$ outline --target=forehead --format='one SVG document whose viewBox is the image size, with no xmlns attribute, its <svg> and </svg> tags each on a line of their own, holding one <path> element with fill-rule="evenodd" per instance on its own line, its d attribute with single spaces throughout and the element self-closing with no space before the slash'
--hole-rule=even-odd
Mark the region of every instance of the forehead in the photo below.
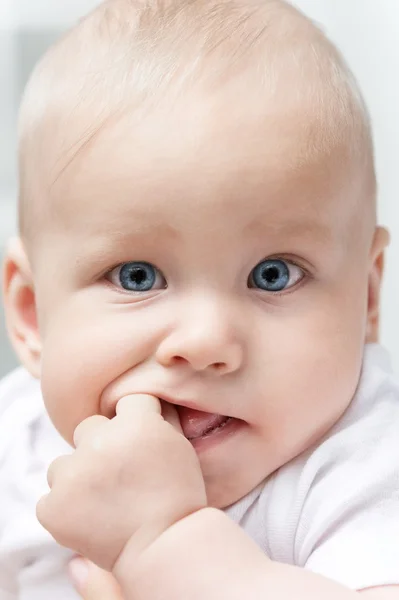
<svg viewBox="0 0 399 600">
<path fill-rule="evenodd" d="M 51 190 L 56 220 L 71 227 L 86 226 L 89 219 L 93 230 L 138 224 L 149 227 L 173 222 L 176 227 L 186 225 L 191 214 L 193 228 L 202 220 L 214 223 L 219 219 L 242 228 L 257 216 L 264 216 L 276 230 L 289 218 L 295 227 L 295 221 L 318 221 L 320 227 L 330 228 L 332 220 L 342 221 L 349 202 L 339 205 L 337 200 L 348 183 L 346 148 L 344 144 L 339 145 L 327 144 L 309 103 L 295 101 L 288 92 L 277 99 L 267 99 L 262 95 L 239 89 L 226 89 L 220 94 L 187 97 L 177 106 L 160 108 L 141 118 L 129 113 L 110 122 L 91 139 L 59 177 Z"/>
</svg>

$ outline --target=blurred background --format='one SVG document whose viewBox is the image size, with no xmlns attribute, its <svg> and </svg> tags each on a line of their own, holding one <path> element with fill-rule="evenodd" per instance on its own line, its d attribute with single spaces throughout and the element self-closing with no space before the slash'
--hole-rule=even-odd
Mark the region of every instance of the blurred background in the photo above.
<svg viewBox="0 0 399 600">
<path fill-rule="evenodd" d="M 397 275 L 399 271 L 399 25 L 399 0 L 293 0 L 293 2 L 318 22 L 341 49 L 358 78 L 370 110 L 373 123 L 379 184 L 379 221 L 389 226 L 393 240 L 387 259 L 387 266 L 383 297 L 382 326 L 382 342 L 392 353 L 395 370 L 399 373 L 399 285 Z M 97 4 L 99 0 L 0 0 L 0 258 L 3 253 L 7 237 L 15 232 L 16 168 L 16 123 L 19 101 L 26 81 L 35 63 L 49 45 L 81 16 Z M 0 302 L 0 377 L 16 365 L 16 360 L 7 342 Z"/>
</svg>

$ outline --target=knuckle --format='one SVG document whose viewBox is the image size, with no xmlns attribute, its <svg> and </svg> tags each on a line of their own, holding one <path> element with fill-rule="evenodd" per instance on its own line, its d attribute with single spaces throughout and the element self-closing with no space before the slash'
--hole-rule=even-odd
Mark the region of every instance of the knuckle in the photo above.
<svg viewBox="0 0 399 600">
<path fill-rule="evenodd" d="M 53 473 L 60 470 L 63 464 L 65 464 L 67 456 L 59 456 L 50 464 L 49 471 Z"/>
<path fill-rule="evenodd" d="M 88 443 L 88 448 L 90 448 L 91 452 L 100 459 L 104 456 L 108 455 L 110 449 L 110 445 L 106 435 L 105 437 L 104 432 L 98 431 L 93 432 Z"/>
<path fill-rule="evenodd" d="M 36 506 L 36 516 L 40 524 L 44 527 L 46 527 L 47 517 L 47 504 L 48 495 L 41 497 Z"/>
</svg>

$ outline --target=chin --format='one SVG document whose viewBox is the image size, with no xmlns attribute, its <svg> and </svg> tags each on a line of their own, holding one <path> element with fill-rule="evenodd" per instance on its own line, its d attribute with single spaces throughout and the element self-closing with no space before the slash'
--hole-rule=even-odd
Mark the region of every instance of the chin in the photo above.
<svg viewBox="0 0 399 600">
<path fill-rule="evenodd" d="M 208 481 L 205 476 L 206 492 L 207 492 L 208 506 L 219 509 L 224 509 L 238 501 L 244 497 L 257 487 L 258 483 L 257 481 L 254 485 L 249 485 L 248 482 L 237 482 L 237 480 L 230 482 L 228 481 L 224 482 L 219 479 L 216 481 Z"/>
</svg>

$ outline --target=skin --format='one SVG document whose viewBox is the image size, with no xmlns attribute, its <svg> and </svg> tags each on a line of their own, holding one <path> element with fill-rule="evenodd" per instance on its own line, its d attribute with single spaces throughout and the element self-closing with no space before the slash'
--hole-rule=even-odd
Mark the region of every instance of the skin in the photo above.
<svg viewBox="0 0 399 600">
<path fill-rule="evenodd" d="M 73 572 L 73 567 L 71 562 L 71 576 L 75 582 L 76 588 L 84 600 L 123 600 L 122 590 L 114 577 L 109 573 L 81 559 L 76 559 L 80 562 L 83 562 L 83 570 L 86 564 L 87 577 L 81 577 L 81 570 L 78 575 Z M 395 598 L 396 590 L 394 586 L 386 586 L 385 588 L 365 590 L 361 592 L 364 597 L 370 600 L 391 600 Z"/>
<path fill-rule="evenodd" d="M 56 181 L 51 191 L 52 208 L 45 220 L 30 262 L 22 255 L 10 254 L 6 267 L 6 287 L 14 341 L 32 372 L 40 375 L 46 407 L 58 431 L 73 445 L 77 426 L 87 422 L 90 429 L 111 424 L 120 398 L 167 397 L 174 406 L 188 401 L 199 410 L 231 416 L 241 421 L 240 431 L 196 455 L 204 481 L 208 507 L 223 508 L 244 496 L 275 470 L 319 440 L 347 409 L 358 383 L 364 344 L 375 335 L 383 251 L 388 239 L 383 229 L 375 229 L 371 218 L 358 219 L 359 206 L 368 207 L 363 174 L 349 159 L 347 147 L 328 148 L 305 160 L 307 134 L 312 128 L 308 112 L 285 105 L 286 92 L 265 107 L 261 102 L 231 104 L 226 92 L 188 102 L 190 109 L 155 113 L 138 125 L 132 114 L 110 123 Z M 145 542 L 150 549 L 143 561 L 135 539 L 117 563 L 96 560 L 97 564 L 112 569 L 131 598 L 160 561 L 165 561 L 165 585 L 173 598 L 176 573 L 170 555 L 190 582 L 193 565 L 221 564 L 219 577 L 250 564 L 261 570 L 271 564 L 234 524 L 227 524 L 222 513 L 204 507 L 201 489 L 192 520 L 186 506 L 180 507 L 163 532 Z M 253 267 L 266 258 L 279 258 L 298 266 L 304 277 L 288 291 L 276 295 L 247 285 Z M 167 283 L 147 293 L 127 293 L 117 288 L 113 268 L 128 261 L 146 261 L 158 267 Z M 267 567 L 264 580 L 249 585 L 287 594 L 285 570 Z M 324 592 L 310 574 L 299 575 L 300 599 Z M 56 512 L 41 504 L 41 521 L 53 531 Z M 200 531 L 211 531 L 215 544 L 210 558 L 208 545 L 198 537 Z M 325 598 L 345 598 L 353 593 L 334 587 Z M 129 565 L 139 563 L 136 581 L 129 579 Z M 186 543 L 195 534 L 199 541 L 191 554 Z M 222 554 L 227 540 L 233 550 L 229 560 Z M 58 465 L 59 480 L 73 467 Z M 105 421 L 91 423 L 90 418 L 99 414 Z M 143 453 L 142 471 L 151 468 Z M 146 588 L 145 598 L 159 597 Z M 179 452 L 183 462 L 189 443 Z M 88 474 L 73 462 L 81 477 Z M 175 467 L 170 479 L 181 477 Z M 308 577 L 316 587 L 306 588 Z M 179 558 L 171 548 L 181 548 Z M 249 589 L 244 576 L 242 589 Z"/>
<path fill-rule="evenodd" d="M 189 112 L 155 115 L 140 126 L 128 115 L 100 133 L 95 142 L 52 189 L 56 215 L 41 232 L 34 272 L 38 319 L 42 344 L 41 381 L 47 409 L 59 432 L 71 443 L 75 426 L 92 414 L 114 415 L 117 401 L 125 394 L 144 393 L 169 397 L 177 404 L 190 401 L 197 409 L 240 418 L 246 425 L 230 441 L 200 456 L 210 505 L 223 508 L 245 495 L 268 475 L 318 440 L 337 421 L 350 402 L 358 381 L 366 332 L 368 282 L 372 236 L 365 223 L 363 235 L 352 236 L 356 217 L 358 176 L 352 179 L 333 156 L 320 156 L 316 162 L 296 169 L 303 151 L 295 122 L 282 140 L 279 131 L 287 126 L 287 119 L 264 119 L 264 106 L 239 106 L 221 118 L 227 100 L 223 94 L 204 105 L 201 97 Z M 280 296 L 247 286 L 248 277 L 257 263 L 268 257 L 287 257 L 309 273 L 300 284 Z M 124 293 L 103 276 L 117 265 L 133 260 L 146 261 L 160 269 L 169 287 L 145 293 Z"/>
</svg>

